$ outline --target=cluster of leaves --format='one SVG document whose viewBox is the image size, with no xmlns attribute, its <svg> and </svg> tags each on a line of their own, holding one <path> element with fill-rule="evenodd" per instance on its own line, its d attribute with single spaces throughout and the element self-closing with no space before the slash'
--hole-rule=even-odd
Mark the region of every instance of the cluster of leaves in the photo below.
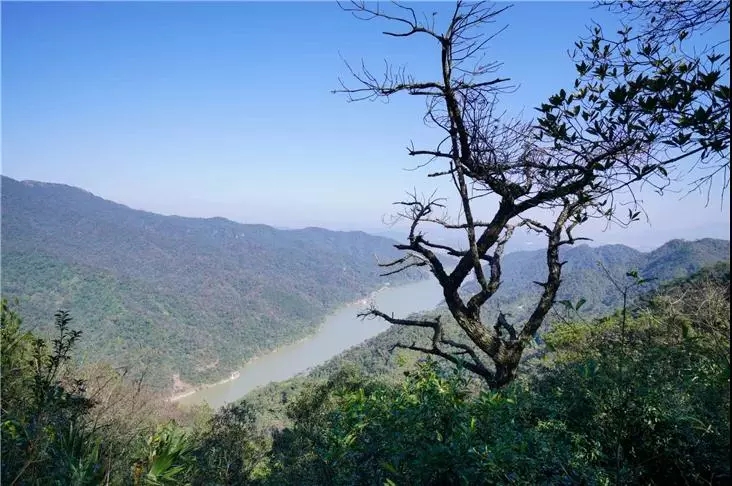
<svg viewBox="0 0 732 486">
<path fill-rule="evenodd" d="M 608 0 L 602 3 L 619 13 L 623 23 L 615 36 L 599 25 L 594 25 L 587 37 L 576 42 L 573 54 L 577 75 L 572 91 L 560 90 L 539 108 L 541 115 L 538 121 L 544 135 L 548 135 L 558 148 L 569 146 L 590 150 L 613 138 L 624 137 L 647 149 L 647 159 L 630 164 L 627 169 L 637 177 L 658 176 L 666 179 L 672 169 L 682 174 L 673 164 L 687 157 L 696 157 L 692 165 L 702 168 L 694 185 L 708 185 L 714 176 L 720 175 L 726 188 L 729 183 L 729 39 L 725 25 L 729 26 L 729 2 L 645 2 Z M 715 28 L 722 36 L 714 39 Z M 612 168 L 613 160 L 604 169 Z"/>
<path fill-rule="evenodd" d="M 96 466 L 101 453 L 101 441 L 90 440 L 80 425 L 92 404 L 84 395 L 82 381 L 64 382 L 64 368 L 70 357 L 70 351 L 79 336 L 78 332 L 69 329 L 70 317 L 62 311 L 56 314 L 58 337 L 53 340 L 50 353 L 46 342 L 20 330 L 21 319 L 8 308 L 7 302 L 3 301 L 1 313 L 2 353 L 2 481 L 8 484 L 24 484 L 23 477 L 31 477 L 38 483 L 53 484 L 59 477 L 73 478 L 77 484 L 92 484 L 100 479 L 100 470 Z"/>
<path fill-rule="evenodd" d="M 645 305 L 592 322 L 559 324 L 545 336 L 550 351 L 541 360 L 539 374 L 519 380 L 501 391 L 477 391 L 463 371 L 447 370 L 427 360 L 400 385 L 376 382 L 344 373 L 302 394 L 289 408 L 293 425 L 274 437 L 270 480 L 272 484 L 725 484 L 730 480 L 729 445 L 729 273 L 725 279 L 706 278 L 668 287 L 652 296 Z M 673 298 L 685 284 L 684 299 Z"/>
<path fill-rule="evenodd" d="M 119 377 L 108 372 L 101 386 L 96 379 L 82 379 L 77 376 L 100 376 L 97 371 L 79 370 L 71 366 L 72 351 L 82 333 L 69 329 L 71 319 L 66 311 L 56 313 L 57 338 L 49 343 L 21 329 L 21 320 L 3 299 L 1 332 L 2 344 L 2 484 L 145 485 L 216 484 L 237 485 L 248 484 L 266 449 L 264 439 L 254 428 L 254 412 L 245 405 L 230 406 L 213 415 L 204 410 L 188 420 L 195 422 L 195 426 L 183 427 L 153 414 L 149 404 L 139 399 L 141 382 L 119 389 Z"/>
</svg>

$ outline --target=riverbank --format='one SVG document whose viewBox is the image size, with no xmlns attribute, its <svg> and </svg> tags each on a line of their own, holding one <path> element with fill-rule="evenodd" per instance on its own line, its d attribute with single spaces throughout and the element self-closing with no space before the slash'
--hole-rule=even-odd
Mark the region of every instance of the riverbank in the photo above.
<svg viewBox="0 0 732 486">
<path fill-rule="evenodd" d="M 240 374 L 244 369 L 262 358 L 274 355 L 289 347 L 297 346 L 310 340 L 322 332 L 328 318 L 345 309 L 356 306 L 365 306 L 379 294 L 385 290 L 392 288 L 398 288 L 402 286 L 393 287 L 388 283 L 373 291 L 366 297 L 339 306 L 327 313 L 323 318 L 320 323 L 313 331 L 303 338 L 282 345 L 261 354 L 256 355 L 245 362 L 240 369 L 234 372 L 236 375 L 221 380 L 214 383 L 201 384 L 173 395 L 165 400 L 168 402 L 176 402 L 211 388 L 224 385 L 238 379 L 241 375 Z"/>
<path fill-rule="evenodd" d="M 214 383 L 210 383 L 197 385 L 190 389 L 172 396 L 165 400 L 168 402 L 176 402 L 180 400 L 212 387 L 220 386 L 238 379 L 242 370 L 260 359 L 264 357 L 276 354 L 286 347 L 303 343 L 312 338 L 320 330 L 321 324 L 313 333 L 295 341 L 281 345 L 266 352 L 255 356 L 247 360 L 240 369 L 231 374 L 234 375 Z"/>
<path fill-rule="evenodd" d="M 175 396 L 186 395 L 176 400 L 178 405 L 188 407 L 206 402 L 215 409 L 242 399 L 250 392 L 269 383 L 283 381 L 299 374 L 306 374 L 308 370 L 322 364 L 351 347 L 356 346 L 388 329 L 391 325 L 380 319 L 360 319 L 357 314 L 365 307 L 362 299 L 340 306 L 325 318 L 316 334 L 295 344 L 283 346 L 275 351 L 261 356 L 240 370 L 241 376 L 235 380 L 225 379 L 223 384 L 200 387 L 199 391 L 186 390 Z M 373 291 L 366 297 L 367 305 L 372 303 L 384 313 L 405 316 L 431 309 L 438 305 L 442 297 L 441 288 L 435 279 L 426 279 L 402 285 L 385 286 Z"/>
</svg>

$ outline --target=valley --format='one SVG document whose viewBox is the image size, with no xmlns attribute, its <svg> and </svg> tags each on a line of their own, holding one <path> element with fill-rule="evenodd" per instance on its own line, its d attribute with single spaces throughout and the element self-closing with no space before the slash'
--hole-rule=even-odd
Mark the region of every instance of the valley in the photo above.
<svg viewBox="0 0 732 486">
<path fill-rule="evenodd" d="M 432 275 L 412 270 L 383 278 L 378 263 L 398 256 L 396 241 L 359 232 L 338 232 L 315 228 L 282 231 L 265 225 L 244 225 L 220 218 L 202 219 L 166 216 L 130 209 L 71 186 L 2 178 L 2 295 L 10 307 L 3 309 L 3 331 L 13 343 L 36 335 L 60 351 L 77 329 L 73 361 L 68 369 L 85 377 L 90 398 L 109 393 L 97 406 L 108 423 L 129 423 L 134 416 L 142 428 L 179 423 L 193 431 L 203 419 L 212 432 L 219 429 L 212 421 L 248 410 L 246 436 L 230 447 L 254 447 L 248 441 L 259 436 L 263 442 L 255 447 L 276 464 L 281 453 L 287 463 L 298 464 L 301 454 L 280 449 L 296 444 L 303 425 L 353 392 L 371 403 L 390 403 L 380 395 L 369 395 L 372 386 L 400 396 L 399 387 L 426 386 L 424 373 L 437 373 L 441 380 L 460 372 L 445 360 L 426 358 L 423 353 L 399 346 L 431 347 L 433 330 L 418 327 L 391 325 L 382 319 L 360 318 L 358 314 L 373 306 L 391 317 L 441 320 L 443 338 L 468 349 L 473 346 L 445 305 L 443 289 Z M 704 238 L 692 241 L 676 239 L 645 252 L 622 245 L 575 245 L 561 248 L 562 283 L 550 314 L 524 353 L 518 370 L 523 380 L 541 380 L 548 375 L 544 355 L 556 355 L 552 344 L 554 326 L 572 320 L 580 333 L 617 318 L 628 272 L 635 272 L 645 282 L 630 295 L 632 302 L 673 282 L 682 282 L 703 270 L 728 285 L 730 241 Z M 547 279 L 546 250 L 508 252 L 502 259 L 501 285 L 481 312 L 482 322 L 489 327 L 502 311 L 510 325 L 522 326 L 539 298 L 542 288 L 534 283 Z M 474 379 L 451 378 L 438 387 L 462 382 L 467 394 L 480 394 L 484 386 Z M 480 290 L 475 279 L 468 277 L 458 291 L 465 300 Z M 298 480 L 283 469 L 270 477 L 274 483 L 293 484 Z M 34 333 L 17 337 L 15 312 L 22 316 L 22 330 Z M 59 314 L 59 308 L 69 311 L 68 327 L 59 327 Z M 458 260 L 442 255 L 446 270 L 453 271 Z M 703 292 L 703 278 L 690 285 L 693 292 Z M 14 344 L 4 344 L 5 353 L 16 353 Z"/>
<path fill-rule="evenodd" d="M 59 307 L 70 311 L 75 326 L 83 332 L 79 363 L 107 362 L 145 378 L 148 384 L 187 405 L 207 400 L 214 408 L 239 399 L 256 388 L 300 374 L 373 337 L 390 328 L 384 321 L 359 319 L 356 315 L 373 299 L 399 317 L 430 310 L 442 302 L 441 290 L 435 281 L 416 271 L 382 279 L 376 263 L 395 256 L 394 241 L 357 232 L 342 233 L 313 228 L 302 230 L 281 230 L 259 225 L 244 225 L 217 218 L 206 220 L 159 215 L 133 210 L 68 186 L 35 182 L 20 182 L 4 177 L 2 196 L 2 296 L 16 301 L 34 331 L 48 333 L 52 323 L 50 317 Z M 618 295 L 605 271 L 619 280 L 633 268 L 650 280 L 646 287 L 690 274 L 729 255 L 729 241 L 704 239 L 690 242 L 677 239 L 646 253 L 621 245 L 569 247 L 561 255 L 567 262 L 558 301 L 585 299 L 585 315 L 601 315 L 618 307 Z M 510 252 L 504 258 L 502 284 L 491 305 L 482 310 L 487 323 L 495 320 L 499 307 L 515 321 L 526 318 L 528 309 L 538 297 L 539 288 L 525 283 L 546 278 L 543 250 Z M 426 335 L 413 329 L 391 329 L 385 336 L 406 336 L 419 342 Z M 463 293 L 476 291 L 474 280 L 464 284 Z"/>
<path fill-rule="evenodd" d="M 385 288 L 369 297 L 342 307 L 329 314 L 313 336 L 282 347 L 256 358 L 245 365 L 236 377 L 179 397 L 179 403 L 186 406 L 205 402 L 215 408 L 238 401 L 250 392 L 271 382 L 279 382 L 300 374 L 306 375 L 314 368 L 355 346 L 359 346 L 365 341 L 380 334 L 389 328 L 389 324 L 376 320 L 363 320 L 357 317 L 357 313 L 371 303 L 386 311 L 398 315 L 408 315 L 415 312 L 432 310 L 441 301 L 440 286 L 432 280 L 423 281 Z"/>
<path fill-rule="evenodd" d="M 363 298 L 386 284 L 398 285 L 423 278 L 418 272 L 386 278 L 380 277 L 376 262 L 397 256 L 391 240 L 358 232 L 336 232 L 315 228 L 281 231 L 264 225 L 243 225 L 221 218 L 201 219 L 166 216 L 131 209 L 69 186 L 28 181 L 22 182 L 2 177 L 2 295 L 12 301 L 18 298 L 18 307 L 34 330 L 48 334 L 53 324 L 51 317 L 59 307 L 70 311 L 75 326 L 84 333 L 80 361 L 110 360 L 114 366 L 145 376 L 148 383 L 161 391 L 173 389 L 173 376 L 193 385 L 220 381 L 253 357 L 311 335 L 327 314 L 342 305 Z"/>
<path fill-rule="evenodd" d="M 202 486 L 534 486 L 726 485 L 732 483 L 730 456 L 730 136 L 729 2 L 452 2 L 353 2 L 2 2 L 2 172 L 0 182 L 0 483 L 9 485 Z"/>
</svg>

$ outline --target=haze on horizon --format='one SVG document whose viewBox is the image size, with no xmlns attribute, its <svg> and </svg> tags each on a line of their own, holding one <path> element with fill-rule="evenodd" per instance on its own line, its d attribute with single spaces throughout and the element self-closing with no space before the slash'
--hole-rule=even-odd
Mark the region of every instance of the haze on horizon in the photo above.
<svg viewBox="0 0 732 486">
<path fill-rule="evenodd" d="M 422 124 L 423 100 L 396 98 L 389 103 L 347 103 L 344 97 L 330 93 L 348 73 L 343 61 L 364 62 L 377 71 L 385 59 L 428 76 L 435 71 L 438 52 L 433 44 L 383 36 L 379 23 L 358 21 L 332 3 L 11 3 L 2 4 L 2 173 L 10 177 L 68 184 L 131 207 L 164 214 L 198 217 L 220 216 L 244 223 L 262 223 L 280 227 L 319 227 L 399 234 L 399 228 L 390 229 L 381 222 L 407 190 L 448 195 L 449 188 L 425 177 L 426 169 L 407 171 L 422 161 L 409 158 L 404 148 L 410 143 L 434 143 L 436 134 Z M 589 3 L 517 3 L 499 19 L 509 27 L 493 41 L 490 52 L 503 66 L 501 73 L 521 87 L 504 98 L 506 112 L 533 117 L 533 109 L 559 88 L 571 86 L 574 70 L 567 52 L 593 19 L 609 24 L 613 17 Z M 650 221 L 604 232 L 602 225 L 588 226 L 583 233 L 600 243 L 621 243 L 640 248 L 655 247 L 672 238 L 730 237 L 729 188 L 713 187 L 708 204 L 706 194 L 667 193 L 663 198 L 648 190 L 640 193 Z M 444 16 L 448 4 L 411 5 Z"/>
</svg>

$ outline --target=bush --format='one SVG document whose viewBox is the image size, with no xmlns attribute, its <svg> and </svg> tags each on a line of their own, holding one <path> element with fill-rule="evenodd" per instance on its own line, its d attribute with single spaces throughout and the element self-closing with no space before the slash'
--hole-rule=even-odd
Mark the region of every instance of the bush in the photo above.
<svg viewBox="0 0 732 486">
<path fill-rule="evenodd" d="M 342 374 L 305 392 L 290 408 L 293 426 L 276 435 L 272 455 L 271 484 L 371 484 L 375 485 L 540 484 L 726 484 L 730 481 L 729 449 L 729 281 L 697 280 L 691 287 L 673 286 L 653 295 L 646 305 L 590 323 L 569 323 L 558 325 L 545 336 L 548 349 L 538 372 L 498 392 L 483 391 L 475 394 L 467 377 L 458 370 L 446 371 L 431 360 L 424 362 L 400 385 L 365 381 L 356 374 Z"/>
</svg>

